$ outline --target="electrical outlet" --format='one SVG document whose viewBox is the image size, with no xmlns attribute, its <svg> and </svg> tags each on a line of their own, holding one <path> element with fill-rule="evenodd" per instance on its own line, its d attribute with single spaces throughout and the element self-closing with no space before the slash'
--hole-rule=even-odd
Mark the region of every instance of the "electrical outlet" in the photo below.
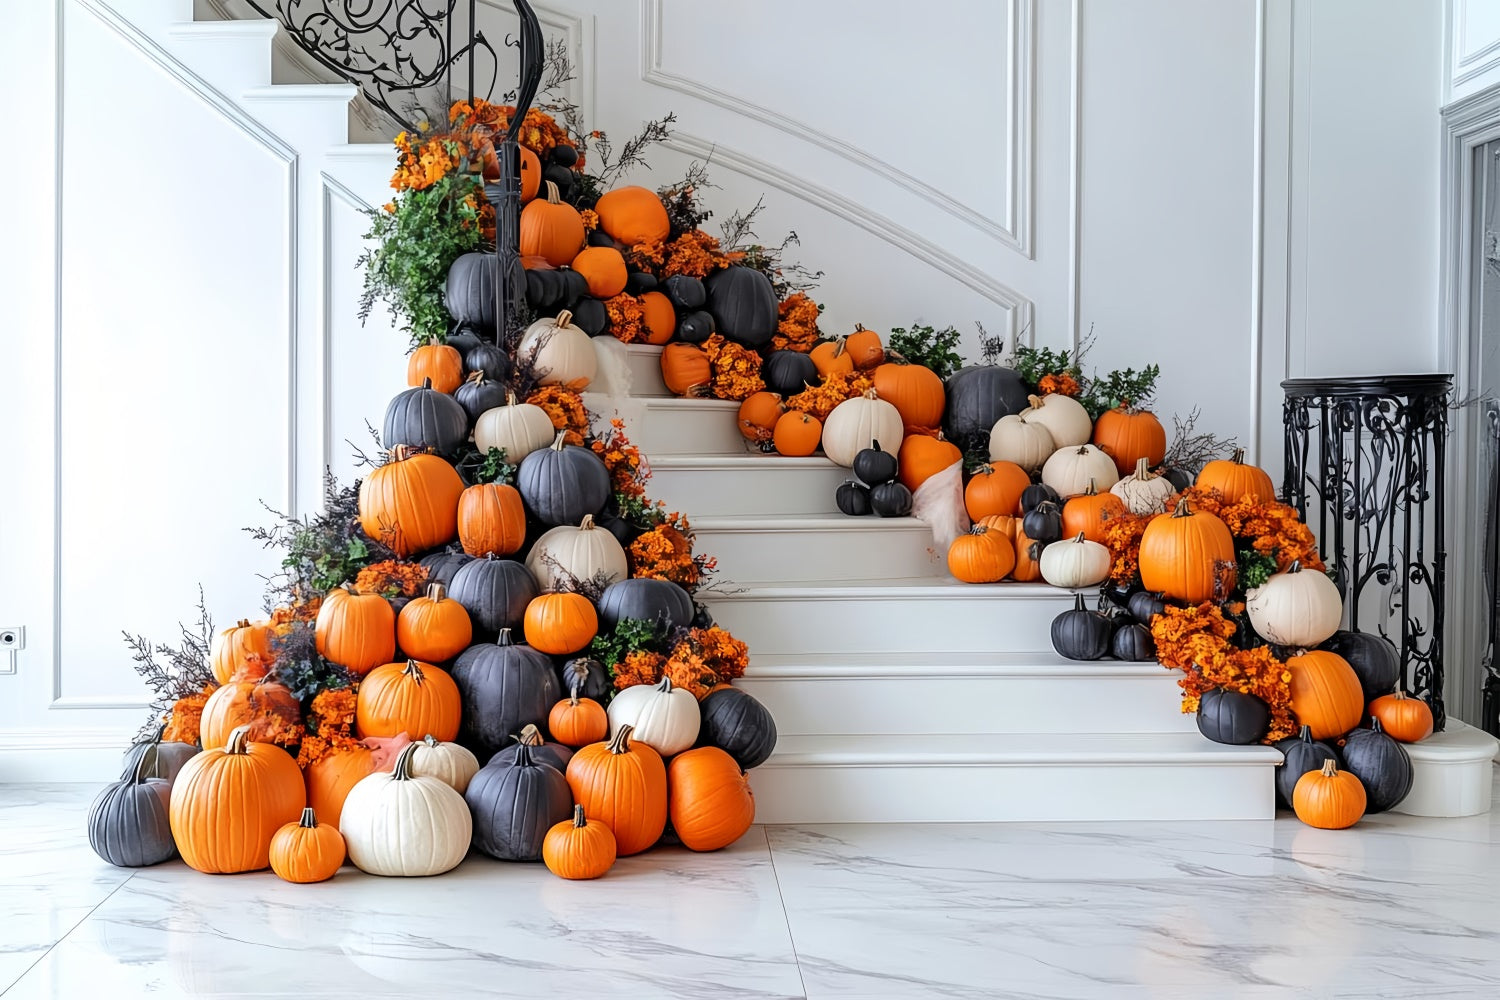
<svg viewBox="0 0 1500 1000">
<path fill-rule="evenodd" d="M 7 654 L 0 662 L 0 674 L 16 674 L 18 667 L 18 653 L 25 648 L 25 629 L 21 626 L 15 627 L 0 627 L 0 652 Z"/>
</svg>

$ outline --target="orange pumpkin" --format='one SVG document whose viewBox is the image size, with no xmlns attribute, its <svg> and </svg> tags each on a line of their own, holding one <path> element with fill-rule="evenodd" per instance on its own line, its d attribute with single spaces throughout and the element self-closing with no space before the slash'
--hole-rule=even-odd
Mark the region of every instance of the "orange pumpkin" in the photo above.
<svg viewBox="0 0 1500 1000">
<path fill-rule="evenodd" d="M 608 718 L 604 708 L 594 699 L 578 696 L 578 686 L 575 681 L 568 697 L 560 700 L 550 710 L 548 718 L 548 728 L 554 739 L 563 744 L 575 748 L 604 740 L 608 734 Z"/>
<path fill-rule="evenodd" d="M 521 496 L 513 486 L 499 483 L 482 483 L 465 488 L 459 498 L 457 510 L 457 533 L 464 551 L 470 555 L 481 558 L 487 555 L 506 556 L 519 551 L 526 537 L 526 514 Z"/>
<path fill-rule="evenodd" d="M 694 851 L 712 851 L 728 846 L 741 837 L 754 822 L 755 804 L 748 780 L 736 761 L 722 749 L 708 746 L 682 752 L 673 757 L 668 767 L 669 810 L 673 828 L 683 845 Z"/>
<path fill-rule="evenodd" d="M 451 741 L 458 735 L 462 702 L 457 685 L 445 670 L 410 658 L 404 663 L 389 663 L 370 672 L 361 683 L 356 698 L 356 725 L 360 736 L 388 738 L 403 734 L 414 743 L 429 734 L 439 741 Z"/>
<path fill-rule="evenodd" d="M 337 829 L 345 798 L 356 783 L 376 769 L 372 750 L 361 743 L 349 743 L 330 750 L 307 765 L 304 773 L 307 802 L 329 824 Z"/>
<path fill-rule="evenodd" d="M 665 766 L 656 751 L 647 745 L 630 741 L 632 726 L 622 725 L 610 741 L 591 744 L 579 750 L 568 763 L 566 777 L 576 803 L 589 815 L 606 825 L 615 834 L 619 855 L 628 856 L 646 850 L 659 840 L 665 828 L 668 810 L 667 778 Z"/>
<path fill-rule="evenodd" d="M 993 532 L 998 532 L 1014 545 L 1017 534 L 1021 529 L 1022 517 L 1014 515 L 990 515 L 977 522 Z"/>
<path fill-rule="evenodd" d="M 362 675 L 393 659 L 396 647 L 395 614 L 389 602 L 378 594 L 361 594 L 351 588 L 331 591 L 320 607 L 315 624 L 315 639 L 317 651 L 326 659 L 345 667 L 355 674 Z"/>
<path fill-rule="evenodd" d="M 767 391 L 759 391 L 746 398 L 741 404 L 738 412 L 737 425 L 743 437 L 753 442 L 762 443 L 772 439 L 776 423 L 785 411 L 781 396 Z"/>
<path fill-rule="evenodd" d="M 1211 513 L 1192 511 L 1183 499 L 1171 515 L 1154 517 L 1147 525 L 1142 535 L 1138 558 L 1143 588 L 1194 605 L 1214 598 L 1221 589 L 1226 594 L 1233 589 L 1236 573 L 1233 539 L 1224 523 Z"/>
<path fill-rule="evenodd" d="M 186 761 L 173 784 L 170 799 L 169 820 L 173 838 L 185 863 L 203 873 L 233 873 L 268 868 L 271 839 L 284 824 L 297 821 L 306 802 L 302 777 L 292 756 L 277 745 L 248 741 L 249 728 L 242 726 L 230 733 L 224 747 L 207 749 Z"/>
<path fill-rule="evenodd" d="M 1335 759 L 1327 759 L 1320 770 L 1306 772 L 1298 779 L 1293 791 L 1293 808 L 1298 818 L 1308 825 L 1322 829 L 1344 829 L 1354 825 L 1364 814 L 1367 804 L 1367 794 L 1359 778 L 1350 772 L 1338 770 Z"/>
<path fill-rule="evenodd" d="M 1110 410 L 1100 415 L 1094 426 L 1093 443 L 1113 460 L 1122 477 L 1132 472 L 1141 458 L 1145 458 L 1149 467 L 1159 466 L 1166 456 L 1166 435 L 1164 427 L 1153 413 L 1144 410 L 1134 411 L 1123 407 Z"/>
<path fill-rule="evenodd" d="M 947 554 L 948 571 L 956 578 L 965 583 L 982 584 L 999 582 L 1015 568 L 1016 554 L 1012 540 L 999 531 L 993 531 L 981 524 L 976 526 L 967 534 L 961 535 L 951 544 Z"/>
<path fill-rule="evenodd" d="M 583 219 L 574 207 L 562 201 L 556 183 L 544 180 L 545 197 L 536 198 L 524 207 L 521 213 L 519 232 L 519 250 L 522 255 L 541 257 L 554 267 L 561 267 L 573 261 L 584 244 L 586 235 Z"/>
<path fill-rule="evenodd" d="M 527 606 L 524 619 L 525 641 L 534 648 L 550 655 L 566 655 L 580 651 L 593 640 L 598 631 L 597 613 L 588 598 L 576 592 L 558 592 L 538 595 Z"/>
<path fill-rule="evenodd" d="M 777 421 L 773 435 L 773 442 L 777 452 L 782 455 L 792 457 L 806 457 L 815 453 L 821 440 L 822 424 L 817 418 L 800 411 L 791 410 L 784 413 Z"/>
<path fill-rule="evenodd" d="M 266 622 L 251 623 L 248 619 L 240 619 L 235 626 L 224 629 L 214 636 L 210 649 L 210 662 L 216 682 L 225 684 L 238 674 L 245 675 L 250 670 L 259 668 L 261 677 L 274 661 L 271 645 L 274 629 Z M 258 657 L 253 662 L 251 656 Z"/>
<path fill-rule="evenodd" d="M 619 243 L 628 246 L 653 243 L 665 240 L 670 235 L 670 219 L 661 198 L 652 190 L 638 186 L 627 186 L 611 190 L 599 198 L 594 209 L 598 216 L 600 228 Z"/>
<path fill-rule="evenodd" d="M 860 324 L 856 324 L 856 331 L 845 338 L 845 350 L 849 355 L 855 367 L 860 370 L 873 370 L 885 361 L 886 354 L 878 333 L 865 328 Z"/>
<path fill-rule="evenodd" d="M 1276 490 L 1270 476 L 1261 468 L 1244 463 L 1244 448 L 1237 448 L 1230 460 L 1214 460 L 1204 465 L 1194 484 L 1201 488 L 1218 491 L 1226 503 L 1234 503 L 1247 495 L 1254 497 L 1259 504 L 1276 500 Z"/>
<path fill-rule="evenodd" d="M 576 880 L 597 878 L 606 873 L 617 859 L 617 842 L 610 828 L 597 820 L 586 819 L 582 805 L 575 805 L 573 818 L 556 824 L 549 829 L 544 839 L 542 850 L 543 861 L 549 871 L 562 878 Z"/>
<path fill-rule="evenodd" d="M 589 294 L 601 300 L 611 298 L 623 292 L 628 280 L 628 270 L 622 254 L 614 247 L 587 247 L 579 252 L 571 262 L 572 269 L 582 275 L 588 283 Z"/>
<path fill-rule="evenodd" d="M 819 343 L 808 353 L 819 375 L 826 379 L 831 374 L 854 372 L 854 362 L 852 356 L 847 352 L 844 338 L 839 338 L 835 341 Z"/>
<path fill-rule="evenodd" d="M 274 834 L 269 847 L 269 863 L 273 872 L 285 881 L 303 884 L 320 882 L 331 878 L 342 866 L 345 856 L 345 843 L 336 826 L 318 823 L 314 808 L 307 807 L 302 810 L 300 821 L 285 824 Z"/>
<path fill-rule="evenodd" d="M 649 291 L 638 297 L 648 333 L 646 343 L 654 345 L 662 345 L 671 340 L 676 328 L 676 315 L 675 310 L 667 296 L 659 291 Z"/>
<path fill-rule="evenodd" d="M 442 545 L 455 538 L 457 527 L 457 507 L 465 486 L 453 466 L 439 456 L 413 452 L 402 445 L 392 450 L 390 461 L 371 472 L 360 485 L 358 505 L 361 527 L 368 536 L 385 544 L 401 557 Z"/>
<path fill-rule="evenodd" d="M 908 363 L 903 359 L 880 364 L 873 373 L 874 388 L 880 398 L 892 403 L 898 410 L 907 429 L 934 428 L 941 423 L 946 403 L 945 389 L 942 380 L 928 367 Z"/>
<path fill-rule="evenodd" d="M 540 159 L 536 153 L 528 147 L 518 145 L 520 160 L 521 201 L 524 204 L 534 199 L 540 189 L 542 170 Z M 500 174 L 498 157 L 492 142 L 486 141 L 483 150 L 483 175 L 486 180 L 497 181 Z"/>
<path fill-rule="evenodd" d="M 1408 743 L 1420 742 L 1432 733 L 1434 728 L 1434 716 L 1428 705 L 1420 699 L 1409 696 L 1399 689 L 1389 695 L 1381 696 L 1370 703 L 1369 709 L 1372 716 L 1379 720 L 1386 733 L 1399 742 Z"/>
<path fill-rule="evenodd" d="M 1072 538 L 1081 533 L 1089 540 L 1103 543 L 1105 529 L 1110 519 L 1123 516 L 1126 512 L 1123 500 L 1112 492 L 1098 493 L 1091 479 L 1088 492 L 1068 499 L 1063 506 L 1063 537 Z"/>
<path fill-rule="evenodd" d="M 1363 692 L 1358 676 L 1343 657 L 1328 651 L 1312 650 L 1287 658 L 1286 663 L 1291 676 L 1290 686 L 1291 708 L 1299 723 L 1308 727 L 1315 741 L 1337 739 L 1358 725 L 1364 710 Z"/>
<path fill-rule="evenodd" d="M 664 346 L 659 362 L 664 382 L 668 390 L 678 396 L 706 396 L 712 379 L 710 362 L 706 353 L 698 345 L 683 343 L 670 343 Z"/>
<path fill-rule="evenodd" d="M 462 357 L 456 349 L 433 338 L 427 343 L 415 349 L 409 358 L 407 376 L 409 386 L 418 387 L 430 380 L 430 387 L 439 392 L 451 394 L 462 384 L 464 376 Z"/>
<path fill-rule="evenodd" d="M 964 492 L 965 508 L 971 520 L 978 522 L 991 515 L 1015 515 L 1019 510 L 1022 492 L 1031 484 L 1030 476 L 1015 463 L 999 461 L 982 465 L 969 480 Z"/>
<path fill-rule="evenodd" d="M 1041 579 L 1040 560 L 1042 545 L 1027 536 L 1022 528 L 1018 527 L 1014 539 L 1016 557 L 1012 577 L 1016 582 L 1035 582 Z"/>
<path fill-rule="evenodd" d="M 963 460 L 962 450 L 939 434 L 935 437 L 924 434 L 910 434 L 905 437 L 898 452 L 899 474 L 900 481 L 914 493 L 930 477 Z"/>
<path fill-rule="evenodd" d="M 270 742 L 277 733 L 297 726 L 301 720 L 301 707 L 299 701 L 286 686 L 262 676 L 259 680 L 235 679 L 218 687 L 205 702 L 200 719 L 200 745 L 206 749 L 226 746 L 232 731 L 240 727 L 247 727 L 248 737 L 258 742 Z"/>
<path fill-rule="evenodd" d="M 443 584 L 433 583 L 428 586 L 425 594 L 409 601 L 397 616 L 396 635 L 399 648 L 410 657 L 429 662 L 444 662 L 455 657 L 469 646 L 472 640 L 472 622 L 466 609 L 459 603 L 447 597 Z"/>
</svg>

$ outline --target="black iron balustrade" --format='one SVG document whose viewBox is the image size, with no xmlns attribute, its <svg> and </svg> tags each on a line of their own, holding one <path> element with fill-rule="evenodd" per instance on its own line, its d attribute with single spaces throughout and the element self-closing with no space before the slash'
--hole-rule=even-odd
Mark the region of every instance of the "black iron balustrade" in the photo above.
<svg viewBox="0 0 1500 1000">
<path fill-rule="evenodd" d="M 1321 554 L 1344 595 L 1349 628 L 1386 635 L 1399 649 L 1405 688 L 1430 704 L 1439 732 L 1445 727 L 1443 641 L 1445 606 L 1445 450 L 1452 377 L 1442 374 L 1343 378 L 1303 378 L 1284 381 L 1285 498 L 1317 534 Z"/>
<path fill-rule="evenodd" d="M 1500 735 L 1500 401 L 1490 399 L 1485 402 L 1483 422 L 1488 466 L 1483 577 L 1485 600 L 1484 607 L 1489 615 L 1486 631 L 1487 642 L 1482 661 L 1483 669 L 1481 723 L 1483 729 L 1493 735 Z"/>
</svg>

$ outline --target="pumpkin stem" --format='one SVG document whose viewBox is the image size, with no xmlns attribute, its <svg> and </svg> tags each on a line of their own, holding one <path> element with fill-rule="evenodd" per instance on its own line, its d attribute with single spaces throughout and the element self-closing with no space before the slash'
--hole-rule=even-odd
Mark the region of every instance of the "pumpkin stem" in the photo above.
<svg viewBox="0 0 1500 1000">
<path fill-rule="evenodd" d="M 154 742 L 147 745 L 146 749 L 138 759 L 132 779 L 132 784 L 138 784 L 145 780 L 144 775 L 150 770 L 154 769 L 159 755 L 159 742 Z"/>
<path fill-rule="evenodd" d="M 1091 477 L 1089 480 L 1089 484 L 1084 496 L 1097 496 L 1096 480 Z"/>
<path fill-rule="evenodd" d="M 516 406 L 518 401 L 516 395 L 512 390 L 506 393 L 506 399 L 505 406 Z"/>
<path fill-rule="evenodd" d="M 1409 699 L 1407 695 L 1401 688 L 1397 687 L 1393 692 L 1392 696 L 1394 700 L 1401 701 Z"/>
<path fill-rule="evenodd" d="M 234 728 L 229 735 L 224 750 L 225 754 L 248 754 L 248 736 L 251 728 L 248 724 Z"/>
<path fill-rule="evenodd" d="M 389 453 L 390 461 L 397 462 L 401 462 L 406 460 L 416 453 L 416 449 L 409 445 L 401 444 L 392 448 Z"/>
<path fill-rule="evenodd" d="M 1311 731 L 1309 725 L 1305 724 L 1301 726 L 1300 735 L 1299 739 L 1303 742 L 1309 743 L 1313 742 Z"/>
<path fill-rule="evenodd" d="M 429 600 L 434 603 L 439 603 L 446 599 L 446 587 L 440 582 L 435 582 L 428 585 L 426 595 Z"/>
<path fill-rule="evenodd" d="M 548 180 L 544 182 L 545 186 L 545 195 L 547 203 L 555 205 L 560 204 L 560 192 L 556 183 L 552 181 Z"/>
<path fill-rule="evenodd" d="M 484 369 L 477 369 L 468 376 L 466 380 L 467 382 L 477 384 L 484 381 L 485 375 Z"/>
<path fill-rule="evenodd" d="M 1142 455 L 1137 461 L 1133 477 L 1136 481 L 1144 482 L 1156 477 L 1151 476 L 1149 470 L 1148 459 Z"/>
<path fill-rule="evenodd" d="M 1180 498 L 1171 516 L 1177 518 L 1192 516 L 1192 512 L 1187 501 L 1186 497 Z"/>
<path fill-rule="evenodd" d="M 566 428 L 558 431 L 551 448 L 555 451 L 559 452 L 563 450 L 566 436 Z"/>
<path fill-rule="evenodd" d="M 393 780 L 409 780 L 413 777 L 411 773 L 411 761 L 417 748 L 423 744 L 417 743 L 410 743 L 402 749 L 395 763 L 393 770 Z"/>
<path fill-rule="evenodd" d="M 1287 568 L 1285 572 L 1290 574 L 1299 573 L 1302 571 L 1300 560 L 1294 559 Z"/>
<path fill-rule="evenodd" d="M 563 310 L 554 318 L 554 327 L 565 327 L 569 325 L 573 315 L 570 310 Z"/>
<path fill-rule="evenodd" d="M 420 664 L 416 659 L 409 658 L 401 674 L 411 677 L 419 687 L 425 682 L 425 676 Z"/>
<path fill-rule="evenodd" d="M 569 691 L 569 702 L 571 707 L 577 707 L 580 701 L 579 696 L 579 679 L 576 675 L 570 680 Z"/>
<path fill-rule="evenodd" d="M 534 724 L 527 724 L 518 736 L 514 737 L 520 745 L 531 747 L 543 745 L 544 741 L 539 731 L 538 727 Z"/>
<path fill-rule="evenodd" d="M 1321 774 L 1325 776 L 1333 776 L 1337 774 L 1337 770 L 1336 761 L 1331 758 L 1326 758 L 1323 763 L 1321 770 Z"/>
<path fill-rule="evenodd" d="M 1035 395 L 1028 395 L 1028 406 L 1032 409 L 1040 409 L 1044 404 L 1045 400 L 1041 396 Z"/>
<path fill-rule="evenodd" d="M 424 378 L 422 387 L 423 389 L 432 390 L 432 379 L 429 377 Z"/>
<path fill-rule="evenodd" d="M 1085 611 L 1087 610 L 1082 592 L 1075 594 L 1075 611 Z"/>
<path fill-rule="evenodd" d="M 1080 544 L 1086 541 L 1086 533 L 1080 531 L 1072 541 L 1076 544 Z"/>
<path fill-rule="evenodd" d="M 1238 447 L 1234 449 L 1231 459 L 1232 464 L 1244 464 L 1245 455 L 1246 453 L 1244 447 Z"/>
<path fill-rule="evenodd" d="M 585 514 L 580 523 L 580 530 L 586 531 L 595 529 L 595 523 L 593 514 Z"/>
<path fill-rule="evenodd" d="M 630 735 L 633 730 L 632 725 L 626 724 L 622 726 L 608 744 L 608 749 L 611 754 L 621 754 L 629 752 L 630 746 Z"/>
<path fill-rule="evenodd" d="M 236 628 L 241 629 L 250 627 L 250 620 L 242 618 L 237 621 Z"/>
<path fill-rule="evenodd" d="M 435 748 L 440 744 L 433 735 L 429 733 L 424 736 L 422 741 L 424 745 L 430 748 Z"/>
<path fill-rule="evenodd" d="M 657 690 L 665 693 L 669 693 L 673 690 L 673 686 L 670 677 L 664 675 L 659 683 L 655 686 Z"/>
<path fill-rule="evenodd" d="M 573 815 L 573 824 L 574 828 L 582 828 L 586 826 L 586 821 L 582 805 L 575 803 Z"/>
<path fill-rule="evenodd" d="M 305 806 L 302 811 L 299 823 L 300 828 L 313 829 L 317 828 L 318 824 L 314 809 L 310 806 Z"/>
<path fill-rule="evenodd" d="M 513 644 L 511 637 L 511 629 L 507 627 L 500 630 L 497 639 L 497 645 L 502 646 L 508 646 Z"/>
</svg>

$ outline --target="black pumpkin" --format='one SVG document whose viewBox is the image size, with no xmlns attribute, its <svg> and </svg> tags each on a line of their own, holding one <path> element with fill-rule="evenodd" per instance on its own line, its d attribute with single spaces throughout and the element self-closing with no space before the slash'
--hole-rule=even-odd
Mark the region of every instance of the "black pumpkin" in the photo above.
<svg viewBox="0 0 1500 1000">
<path fill-rule="evenodd" d="M 483 643 L 474 645 L 456 657 L 451 675 L 460 690 L 462 710 L 459 740 L 483 762 L 513 742 L 512 735 L 520 732 L 528 725 L 544 725 L 551 708 L 563 694 L 549 657 L 528 645 L 516 645 L 511 642 L 509 629 L 503 629 L 496 644 Z"/>
<path fill-rule="evenodd" d="M 947 438 L 966 451 L 988 443 L 988 436 L 995 423 L 1002 417 L 1019 413 L 1029 406 L 1029 391 L 1020 376 L 1013 370 L 993 365 L 968 366 L 951 375 L 946 383 L 947 403 L 944 415 L 943 429 Z"/>
<path fill-rule="evenodd" d="M 911 491 L 899 481 L 877 484 L 870 489 L 871 510 L 880 517 L 904 517 L 910 514 L 913 504 L 913 497 Z"/>
<path fill-rule="evenodd" d="M 160 741 L 166 727 L 160 726 L 153 740 L 133 744 L 124 756 L 121 780 L 127 780 L 136 773 L 144 757 L 150 757 L 142 774 L 142 778 L 158 778 L 172 783 L 186 761 L 200 752 L 196 745 L 173 741 Z"/>
<path fill-rule="evenodd" d="M 496 635 L 506 629 L 519 629 L 523 626 L 526 607 L 539 593 L 537 582 L 525 565 L 513 560 L 498 558 L 491 554 L 481 559 L 472 559 L 455 571 L 448 586 L 449 596 L 468 611 L 476 631 L 482 630 Z"/>
<path fill-rule="evenodd" d="M 1057 615 L 1051 623 L 1050 633 L 1054 648 L 1060 655 L 1072 660 L 1099 660 L 1109 652 L 1112 629 L 1109 619 L 1104 615 L 1087 607 L 1082 594 L 1076 594 L 1074 607 Z"/>
<path fill-rule="evenodd" d="M 522 731 L 513 737 L 514 742 L 497 752 L 489 761 L 489 765 L 508 764 L 515 760 L 523 748 L 529 750 L 534 760 L 551 765 L 561 772 L 565 771 L 574 751 L 562 744 L 545 742 L 538 726 L 533 724 L 523 727 Z"/>
<path fill-rule="evenodd" d="M 625 292 L 632 295 L 638 296 L 657 289 L 658 281 L 656 277 L 648 272 L 640 271 L 633 271 L 628 274 Z"/>
<path fill-rule="evenodd" d="M 692 623 L 692 627 L 697 628 L 709 628 L 715 625 L 715 621 L 709 608 L 705 603 L 694 601 L 694 607 L 695 611 Z"/>
<path fill-rule="evenodd" d="M 817 368 L 808 354 L 789 350 L 777 350 L 767 355 L 762 363 L 761 376 L 768 390 L 784 397 L 795 395 L 808 386 L 818 382 Z"/>
<path fill-rule="evenodd" d="M 551 151 L 549 155 L 550 163 L 571 169 L 578 161 L 578 153 L 575 147 L 566 143 L 558 143 Z"/>
<path fill-rule="evenodd" d="M 483 338 L 470 327 L 460 327 L 453 333 L 449 334 L 445 341 L 447 345 L 454 348 L 463 358 L 468 352 L 481 343 L 490 342 Z"/>
<path fill-rule="evenodd" d="M 459 549 L 450 548 L 433 552 L 420 559 L 420 564 L 426 572 L 426 581 L 440 583 L 451 592 L 453 577 L 462 566 L 473 561 L 473 557 Z"/>
<path fill-rule="evenodd" d="M 398 394 L 388 405 L 384 420 L 381 443 L 387 450 L 403 445 L 420 449 L 430 449 L 442 455 L 453 455 L 468 437 L 468 416 L 461 405 L 450 396 L 432 389 L 430 379 L 425 379 L 423 386 L 410 388 Z"/>
<path fill-rule="evenodd" d="M 497 271 L 497 262 L 495 254 L 468 253 L 458 257 L 450 267 L 444 289 L 444 305 L 455 323 L 488 332 L 495 329 L 495 279 Z M 517 280 L 526 281 L 519 259 L 515 265 Z"/>
<path fill-rule="evenodd" d="M 493 343 L 483 342 L 468 351 L 464 358 L 464 370 L 466 374 L 482 371 L 486 379 L 496 383 L 505 383 L 510 377 L 512 369 L 511 359 L 504 349 Z"/>
<path fill-rule="evenodd" d="M 761 272 L 742 265 L 731 265 L 708 278 L 705 282 L 707 293 L 707 309 L 713 316 L 717 330 L 729 339 L 753 349 L 761 348 L 770 342 L 777 331 L 779 319 L 777 299 L 770 279 Z"/>
<path fill-rule="evenodd" d="M 851 480 L 842 484 L 836 489 L 835 500 L 839 511 L 848 516 L 866 516 L 872 513 L 871 489 Z"/>
<path fill-rule="evenodd" d="M 565 201 L 571 201 L 578 175 L 568 167 L 556 162 L 550 162 L 543 166 L 542 177 L 543 182 L 549 181 L 557 185 L 561 199 Z"/>
<path fill-rule="evenodd" d="M 709 312 L 699 310 L 680 316 L 677 326 L 675 336 L 680 340 L 687 343 L 700 344 L 706 342 L 716 331 L 714 318 Z"/>
<path fill-rule="evenodd" d="M 1401 682 L 1401 667 L 1397 650 L 1390 640 L 1381 635 L 1340 629 L 1320 647 L 1344 658 L 1354 670 L 1360 681 L 1366 704 L 1378 697 L 1392 692 Z"/>
<path fill-rule="evenodd" d="M 1153 636 L 1149 627 L 1140 623 L 1125 619 L 1114 631 L 1110 645 L 1110 651 L 1113 658 L 1124 661 L 1141 662 L 1154 660 L 1156 656 Z"/>
<path fill-rule="evenodd" d="M 1163 470 L 1161 474 L 1179 493 L 1193 485 L 1194 477 L 1186 471 L 1175 467 L 1170 467 Z"/>
<path fill-rule="evenodd" d="M 573 310 L 578 302 L 589 294 L 587 279 L 580 273 L 568 268 L 557 270 L 562 283 L 563 293 L 558 304 L 563 308 Z"/>
<path fill-rule="evenodd" d="M 1045 545 L 1060 540 L 1062 533 L 1062 517 L 1059 505 L 1051 501 L 1043 501 L 1023 515 L 1022 528 L 1028 538 Z"/>
<path fill-rule="evenodd" d="M 572 308 L 572 325 L 582 330 L 590 336 L 598 336 L 605 332 L 608 326 L 608 318 L 605 306 L 600 300 L 587 296 L 578 300 Z"/>
<path fill-rule="evenodd" d="M 605 247 L 624 251 L 620 244 L 601 229 L 596 229 L 588 232 L 586 239 L 586 245 L 590 247 Z"/>
<path fill-rule="evenodd" d="M 480 769 L 470 782 L 464 794 L 473 818 L 472 843 L 477 850 L 501 860 L 518 861 L 536 861 L 541 859 L 543 842 L 549 828 L 572 815 L 573 801 L 567 781 L 557 768 L 533 758 L 530 747 L 518 746 L 514 759 L 508 763 L 493 762 Z"/>
<path fill-rule="evenodd" d="M 613 629 L 622 619 L 664 620 L 672 627 L 689 627 L 693 616 L 693 602 L 687 591 L 672 581 L 647 578 L 621 579 L 606 586 L 597 603 L 600 630 Z"/>
<path fill-rule="evenodd" d="M 699 278 L 687 275 L 674 275 L 662 281 L 662 289 L 679 313 L 701 310 L 707 301 L 707 293 L 703 283 Z"/>
<path fill-rule="evenodd" d="M 732 687 L 711 691 L 700 704 L 701 718 L 699 746 L 716 746 L 731 755 L 743 770 L 753 769 L 771 756 L 777 741 L 777 729 L 773 718 L 765 706 L 746 692 Z"/>
<path fill-rule="evenodd" d="M 1139 591 L 1130 596 L 1127 602 L 1127 611 L 1140 623 L 1149 626 L 1155 616 L 1164 612 L 1166 605 L 1163 594 L 1145 591 Z"/>
<path fill-rule="evenodd" d="M 892 481 L 898 476 L 898 461 L 895 455 L 882 449 L 878 440 L 872 440 L 872 446 L 861 450 L 856 453 L 851 465 L 852 470 L 859 480 L 869 486 L 873 486 Z"/>
<path fill-rule="evenodd" d="M 1061 497 L 1054 488 L 1045 484 L 1037 483 L 1025 488 L 1022 493 L 1020 505 L 1023 513 L 1029 512 L 1044 502 L 1048 502 L 1061 505 Z"/>
<path fill-rule="evenodd" d="M 577 525 L 587 516 L 598 516 L 612 495 L 609 473 L 601 459 L 588 448 L 563 445 L 564 435 L 560 432 L 551 447 L 539 449 L 525 456 L 517 471 L 516 486 L 528 511 L 540 522 L 548 526 Z"/>
<path fill-rule="evenodd" d="M 565 291 L 564 284 L 553 269 L 531 269 L 526 272 L 526 297 L 527 305 L 537 312 L 549 311 L 555 308 Z"/>
<path fill-rule="evenodd" d="M 1345 769 L 1357 776 L 1365 788 L 1367 799 L 1366 813 L 1376 813 L 1388 810 L 1400 804 L 1410 792 L 1414 776 L 1410 758 L 1404 747 L 1384 732 L 1379 719 L 1372 719 L 1370 729 L 1355 729 L 1346 735 L 1343 751 Z"/>
<path fill-rule="evenodd" d="M 607 667 L 599 660 L 588 657 L 576 657 L 567 660 L 558 668 L 560 687 L 564 694 L 572 693 L 576 685 L 578 697 L 588 697 L 605 705 L 614 692 L 613 683 Z"/>
<path fill-rule="evenodd" d="M 162 766 L 157 760 L 157 744 L 151 743 L 136 759 L 134 768 L 121 780 L 106 786 L 96 797 L 91 806 L 87 823 L 90 845 L 103 860 L 118 867 L 142 867 L 165 862 L 177 853 L 170 826 L 169 813 L 171 783 L 163 778 L 147 777 L 148 773 Z"/>
<path fill-rule="evenodd" d="M 505 405 L 507 398 L 507 386 L 502 382 L 490 380 L 482 371 L 475 371 L 453 392 L 453 397 L 465 411 L 471 424 L 478 419 L 480 415 L 490 409 Z"/>
<path fill-rule="evenodd" d="M 1293 791 L 1298 780 L 1307 772 L 1320 770 L 1325 760 L 1332 759 L 1342 770 L 1343 766 L 1342 757 L 1333 745 L 1314 740 L 1309 727 L 1303 725 L 1299 736 L 1287 738 L 1276 742 L 1275 747 L 1283 753 L 1284 760 L 1276 769 L 1275 785 L 1279 801 L 1287 807 L 1291 808 Z"/>
<path fill-rule="evenodd" d="M 1270 712 L 1264 701 L 1252 695 L 1221 688 L 1217 688 L 1202 694 L 1196 717 L 1197 726 L 1201 734 L 1214 742 L 1233 745 L 1247 745 L 1257 743 L 1265 736 L 1270 724 Z"/>
</svg>

